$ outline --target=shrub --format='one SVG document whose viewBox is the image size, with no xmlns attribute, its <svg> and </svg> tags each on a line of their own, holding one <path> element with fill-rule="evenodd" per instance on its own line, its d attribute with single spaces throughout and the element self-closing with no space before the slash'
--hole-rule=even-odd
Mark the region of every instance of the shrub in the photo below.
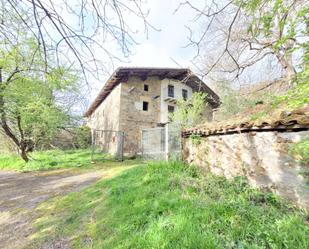
<svg viewBox="0 0 309 249">
<path fill-rule="evenodd" d="M 91 130 L 89 127 L 85 126 L 81 126 L 73 129 L 73 143 L 75 148 L 83 149 L 84 148 L 89 148 L 89 147 L 91 144 Z"/>
<path fill-rule="evenodd" d="M 177 103 L 177 107 L 175 111 L 175 112 L 170 114 L 170 118 L 172 122 L 177 124 L 183 127 L 187 127 L 196 125 L 201 123 L 205 121 L 205 117 L 203 115 L 207 106 L 207 104 L 205 104 L 205 100 L 207 96 L 207 94 L 199 92 L 195 92 L 197 93 L 193 93 L 191 97 L 187 100 L 178 100 Z"/>
</svg>

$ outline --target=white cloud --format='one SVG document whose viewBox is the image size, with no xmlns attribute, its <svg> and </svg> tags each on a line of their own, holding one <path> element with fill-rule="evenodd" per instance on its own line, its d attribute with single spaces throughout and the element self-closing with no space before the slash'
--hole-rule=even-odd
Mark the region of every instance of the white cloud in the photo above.
<svg viewBox="0 0 309 249">
<path fill-rule="evenodd" d="M 161 30 L 159 31 L 150 30 L 148 40 L 142 32 L 137 36 L 137 40 L 141 44 L 133 46 L 132 50 L 133 54 L 129 58 L 129 63 L 119 63 L 123 66 L 141 66 L 164 67 L 178 67 L 177 63 L 184 67 L 190 66 L 190 61 L 194 55 L 194 48 L 183 48 L 188 42 L 187 35 L 188 37 L 188 31 L 185 27 L 192 19 L 194 15 L 192 11 L 188 8 L 183 8 L 178 12 L 174 14 L 174 12 L 180 2 L 176 0 L 172 0 L 168 1 L 164 0 L 149 0 L 147 6 L 150 11 L 148 18 L 149 22 L 157 28 Z M 138 27 L 141 31 L 142 27 L 136 19 L 132 19 L 129 23 L 129 25 Z"/>
<path fill-rule="evenodd" d="M 124 58 L 119 48 L 115 42 L 106 43 L 105 46 L 107 50 L 120 57 L 123 61 L 114 60 L 114 69 L 120 66 L 149 67 L 179 67 L 178 63 L 182 67 L 190 67 L 190 61 L 193 57 L 196 51 L 191 48 L 183 48 L 187 43 L 188 30 L 184 27 L 191 21 L 195 14 L 188 8 L 183 8 L 175 14 L 173 14 L 175 10 L 180 2 L 177 0 L 149 0 L 144 8 L 151 10 L 148 17 L 149 24 L 150 23 L 161 31 L 157 31 L 150 29 L 148 39 L 143 31 L 143 24 L 140 19 L 139 19 L 134 16 L 126 16 L 129 26 L 134 28 L 138 32 L 134 37 L 138 43 L 138 44 L 130 46 L 132 53 L 128 58 Z M 106 75 L 102 80 L 96 81 L 97 80 L 92 81 L 91 91 L 90 95 L 91 99 L 95 98 L 99 90 L 104 84 L 109 75 Z M 101 61 L 108 61 L 105 55 L 102 53 L 100 57 Z M 109 70 L 111 74 L 113 69 Z"/>
<path fill-rule="evenodd" d="M 110 73 L 116 68 L 120 66 L 149 67 L 183 67 L 190 67 L 190 61 L 194 55 L 194 49 L 190 48 L 183 48 L 187 43 L 188 30 L 185 27 L 194 16 L 194 12 L 189 8 L 181 8 L 175 15 L 174 12 L 180 2 L 179 0 L 149 0 L 144 4 L 144 9 L 149 9 L 149 15 L 147 19 L 150 24 L 161 30 L 156 32 L 150 28 L 148 38 L 143 31 L 144 25 L 141 19 L 131 14 L 124 13 L 124 19 L 129 27 L 136 32 L 134 38 L 138 44 L 134 44 L 130 46 L 132 54 L 128 58 L 124 57 L 118 44 L 110 39 L 104 40 L 101 29 L 95 35 L 95 39 L 102 44 L 107 51 L 121 59 L 120 61 L 113 59 L 113 68 L 110 64 L 110 59 L 102 49 L 93 44 L 93 48 L 96 58 L 101 61 L 101 66 L 109 69 Z M 90 102 L 95 98 L 98 92 L 102 87 L 109 76 L 108 74 L 101 74 L 100 79 L 96 79 L 91 76 L 87 79 L 90 84 L 90 93 L 87 92 L 87 97 L 90 98 Z M 72 25 L 78 25 L 78 20 L 62 6 L 63 0 L 56 0 L 52 2 L 57 6 L 62 16 Z M 77 61 L 75 57 L 70 51 L 64 54 L 68 59 Z M 74 0 L 69 1 L 74 7 Z M 51 32 L 55 33 L 55 31 L 51 29 Z"/>
</svg>

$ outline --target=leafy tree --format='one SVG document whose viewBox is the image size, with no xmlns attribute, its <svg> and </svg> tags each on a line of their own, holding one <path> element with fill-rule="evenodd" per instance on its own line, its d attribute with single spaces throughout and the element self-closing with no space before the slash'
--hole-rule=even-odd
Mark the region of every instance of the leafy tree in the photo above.
<svg viewBox="0 0 309 249">
<path fill-rule="evenodd" d="M 179 100 L 178 99 L 176 108 L 174 112 L 170 114 L 170 117 L 171 121 L 183 127 L 187 127 L 196 125 L 204 121 L 205 121 L 205 116 L 203 115 L 206 109 L 207 105 L 205 101 L 207 94 L 199 92 L 195 92 L 197 93 L 193 93 L 191 97 L 187 100 Z"/>
<path fill-rule="evenodd" d="M 297 85 L 292 88 L 285 94 L 281 96 L 277 96 L 274 98 L 273 105 L 275 107 L 281 104 L 282 105 L 286 106 L 288 109 L 292 109 L 304 107 L 304 106 L 308 105 L 309 101 L 309 44 L 307 43 L 304 47 L 304 54 L 303 59 L 300 65 L 300 69 L 297 75 L 296 81 Z"/>
<path fill-rule="evenodd" d="M 57 104 L 57 93 L 62 93 L 69 90 L 74 90 L 77 78 L 67 68 L 59 66 L 52 67 L 52 56 L 49 55 L 49 65 L 46 71 L 44 54 L 33 39 L 29 38 L 25 34 L 19 33 L 17 38 L 14 43 L 7 43 L 5 39 L 0 42 L 0 126 L 6 136 L 13 141 L 17 147 L 22 158 L 27 162 L 29 159 L 27 153 L 44 142 L 48 142 L 60 128 L 69 122 L 70 116 L 67 111 Z"/>
</svg>

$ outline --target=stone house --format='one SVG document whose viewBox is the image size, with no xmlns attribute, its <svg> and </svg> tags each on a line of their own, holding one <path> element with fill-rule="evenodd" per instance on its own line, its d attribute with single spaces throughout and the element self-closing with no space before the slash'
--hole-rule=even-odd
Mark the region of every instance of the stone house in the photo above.
<svg viewBox="0 0 309 249">
<path fill-rule="evenodd" d="M 121 67 L 116 70 L 108 80 L 85 114 L 87 121 L 87 125 L 93 130 L 102 130 L 123 131 L 125 136 L 123 149 L 125 154 L 138 154 L 141 150 L 141 130 L 165 125 L 168 121 L 168 113 L 175 111 L 177 99 L 182 98 L 186 99 L 190 97 L 193 92 L 200 91 L 207 93 L 207 110 L 205 114 L 208 120 L 212 120 L 212 110 L 219 106 L 219 98 L 217 94 L 188 69 L 168 68 L 125 68 Z M 115 138 L 107 138 L 103 143 L 108 143 L 108 147 L 111 153 L 115 149 L 113 145 Z"/>
</svg>

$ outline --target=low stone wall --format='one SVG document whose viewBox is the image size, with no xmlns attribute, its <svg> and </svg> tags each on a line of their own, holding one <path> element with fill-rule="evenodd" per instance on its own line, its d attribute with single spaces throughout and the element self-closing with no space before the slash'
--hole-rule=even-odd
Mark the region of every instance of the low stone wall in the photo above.
<svg viewBox="0 0 309 249">
<path fill-rule="evenodd" d="M 306 136 L 309 136 L 309 131 L 289 132 L 281 132 L 269 131 L 267 132 L 253 132 L 238 134 L 217 135 L 204 137 L 190 137 L 184 138 L 183 150 L 183 154 L 185 161 L 191 164 L 198 165 L 206 171 L 229 178 L 237 176 L 246 176 L 250 184 L 254 186 L 273 191 L 281 196 L 289 199 L 303 207 L 309 208 L 309 186 L 302 174 L 305 170 L 309 171 L 309 165 L 300 165 L 288 154 L 289 146 L 298 142 Z"/>
</svg>

